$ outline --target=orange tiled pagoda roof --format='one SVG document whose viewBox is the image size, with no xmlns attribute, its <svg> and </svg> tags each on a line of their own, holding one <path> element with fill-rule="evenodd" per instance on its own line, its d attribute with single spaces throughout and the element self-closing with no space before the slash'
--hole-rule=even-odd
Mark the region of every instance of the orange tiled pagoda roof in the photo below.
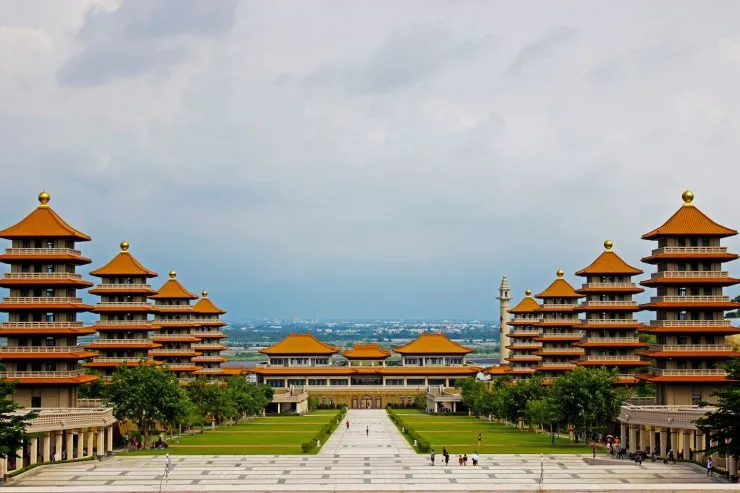
<svg viewBox="0 0 740 493">
<path fill-rule="evenodd" d="M 403 346 L 393 349 L 394 352 L 401 354 L 465 354 L 474 352 L 474 350 L 460 345 L 452 341 L 442 333 L 421 333 L 418 338 Z"/>
<path fill-rule="evenodd" d="M 175 279 L 176 273 L 172 270 L 170 273 L 170 279 L 166 281 L 164 285 L 160 288 L 156 294 L 149 296 L 150 299 L 199 299 L 196 295 L 188 291 Z"/>
<path fill-rule="evenodd" d="M 355 343 L 353 348 L 344 351 L 342 355 L 349 359 L 355 358 L 358 359 L 383 359 L 390 356 L 391 352 L 380 348 L 379 344 L 361 344 Z"/>
<path fill-rule="evenodd" d="M 521 300 L 516 306 L 508 311 L 510 313 L 533 313 L 539 309 L 540 307 L 539 303 L 531 297 L 531 293 L 528 289 L 526 297 Z"/>
<path fill-rule="evenodd" d="M 637 275 L 642 274 L 643 271 L 628 264 L 618 255 L 612 251 L 612 242 L 608 240 L 604 242 L 605 250 L 588 266 L 576 272 L 576 275 L 584 277 L 589 275 L 608 274 Z"/>
<path fill-rule="evenodd" d="M 534 296 L 537 298 L 580 298 L 584 296 L 580 294 L 563 278 L 563 271 L 559 270 L 557 273 L 558 278 L 542 292 Z"/>
<path fill-rule="evenodd" d="M 321 355 L 330 355 L 340 352 L 339 348 L 330 345 L 318 340 L 311 333 L 303 334 L 295 334 L 291 333 L 286 338 L 270 347 L 258 351 L 261 353 L 269 355 L 312 355 L 316 354 Z"/>
<path fill-rule="evenodd" d="M 45 191 L 39 194 L 39 204 L 36 209 L 15 225 L 11 226 L 0 231 L 0 238 L 11 239 L 34 238 L 71 238 L 77 241 L 91 241 L 90 237 L 72 227 L 61 218 L 48 204 L 50 197 Z"/>
<path fill-rule="evenodd" d="M 693 204 L 694 194 L 689 191 L 685 191 L 682 196 L 684 203 L 682 207 L 675 213 L 661 226 L 643 235 L 643 239 L 653 240 L 665 236 L 692 235 L 726 237 L 736 235 L 737 231 L 718 224 L 707 216 Z"/>
<path fill-rule="evenodd" d="M 109 262 L 103 266 L 90 272 L 90 275 L 97 277 L 112 276 L 129 276 L 158 277 L 157 273 L 145 268 L 133 255 L 128 252 L 129 244 L 125 241 L 121 243 L 121 251 Z"/>
<path fill-rule="evenodd" d="M 193 306 L 193 310 L 195 313 L 219 315 L 227 313 L 226 311 L 220 308 L 213 303 L 208 297 L 208 292 L 204 290 L 202 293 L 202 298 Z"/>
</svg>

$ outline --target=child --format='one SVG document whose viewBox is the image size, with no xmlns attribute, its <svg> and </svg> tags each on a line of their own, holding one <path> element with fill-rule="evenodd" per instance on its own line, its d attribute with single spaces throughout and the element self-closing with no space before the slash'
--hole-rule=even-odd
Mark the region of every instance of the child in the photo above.
<svg viewBox="0 0 740 493">
<path fill-rule="evenodd" d="M 432 467 L 433 466 L 435 465 L 435 457 L 436 453 L 434 449 L 431 452 L 431 457 L 430 455 Z"/>
</svg>

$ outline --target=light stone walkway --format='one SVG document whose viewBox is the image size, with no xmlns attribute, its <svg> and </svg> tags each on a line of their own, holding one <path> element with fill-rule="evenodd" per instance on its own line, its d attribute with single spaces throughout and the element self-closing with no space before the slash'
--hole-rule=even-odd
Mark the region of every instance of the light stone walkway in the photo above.
<svg viewBox="0 0 740 493">
<path fill-rule="evenodd" d="M 87 462 L 46 466 L 33 470 L 23 478 L 3 489 L 0 493 L 184 492 L 254 492 L 258 491 L 301 492 L 341 492 L 345 491 L 422 492 L 537 491 L 542 458 L 535 455 L 483 455 L 479 467 L 461 467 L 456 464 L 431 466 L 428 456 L 416 455 L 383 411 L 353 410 L 348 415 L 351 425 L 348 431 L 343 423 L 317 455 L 267 456 L 261 455 L 173 456 L 173 469 L 166 484 L 162 481 L 164 469 L 164 457 L 116 457 L 100 462 Z M 587 464 L 582 455 L 547 455 L 542 459 L 545 490 L 571 493 L 575 491 L 624 492 L 636 493 L 651 491 L 691 492 L 738 491 L 738 486 L 716 478 L 707 478 L 699 466 L 684 463 L 665 465 L 660 462 L 645 462 L 640 466 L 627 461 L 608 461 L 595 465 Z M 365 428 L 369 426 L 369 435 L 365 436 Z"/>
</svg>

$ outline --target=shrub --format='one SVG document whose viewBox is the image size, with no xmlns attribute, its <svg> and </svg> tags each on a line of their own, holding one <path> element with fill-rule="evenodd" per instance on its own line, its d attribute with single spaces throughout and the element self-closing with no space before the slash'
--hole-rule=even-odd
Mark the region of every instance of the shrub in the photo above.
<svg viewBox="0 0 740 493">
<path fill-rule="evenodd" d="M 307 453 L 311 451 L 314 447 L 316 442 L 315 441 L 311 442 L 301 443 L 301 449 L 303 453 Z"/>
</svg>

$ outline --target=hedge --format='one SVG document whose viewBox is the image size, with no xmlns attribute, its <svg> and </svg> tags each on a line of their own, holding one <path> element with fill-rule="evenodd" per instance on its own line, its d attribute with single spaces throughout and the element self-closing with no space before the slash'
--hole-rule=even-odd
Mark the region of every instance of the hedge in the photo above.
<svg viewBox="0 0 740 493">
<path fill-rule="evenodd" d="M 342 407 L 342 409 L 332 418 L 328 424 L 324 425 L 316 435 L 308 442 L 301 444 L 301 449 L 303 453 L 308 453 L 314 448 L 319 441 L 323 443 L 326 441 L 336 428 L 341 423 L 346 412 L 346 407 Z"/>
<path fill-rule="evenodd" d="M 386 410 L 391 420 L 409 437 L 410 441 L 416 441 L 416 445 L 419 451 L 425 453 L 430 451 L 431 449 L 430 443 L 420 435 L 412 428 L 407 426 L 401 418 L 389 407 Z"/>
<path fill-rule="evenodd" d="M 42 462 L 38 462 L 34 464 L 30 464 L 12 472 L 8 473 L 7 477 L 14 477 L 27 471 L 43 465 L 63 464 L 96 460 L 98 459 L 93 455 L 93 456 L 86 457 L 74 459 L 56 461 Z"/>
</svg>

